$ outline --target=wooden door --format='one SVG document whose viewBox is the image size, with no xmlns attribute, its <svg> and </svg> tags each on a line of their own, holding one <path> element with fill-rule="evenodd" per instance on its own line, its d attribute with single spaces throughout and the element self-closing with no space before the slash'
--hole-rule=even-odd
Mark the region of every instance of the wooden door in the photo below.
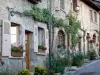
<svg viewBox="0 0 100 75">
<path fill-rule="evenodd" d="M 28 69 L 29 71 L 30 67 L 30 33 L 29 32 L 25 32 L 26 36 L 25 34 L 26 40 L 25 38 L 26 42 L 26 69 Z"/>
</svg>

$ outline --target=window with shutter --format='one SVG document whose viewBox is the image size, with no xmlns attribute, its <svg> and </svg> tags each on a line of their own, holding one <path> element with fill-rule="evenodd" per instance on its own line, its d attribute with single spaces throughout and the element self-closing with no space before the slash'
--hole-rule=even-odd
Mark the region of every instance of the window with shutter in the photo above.
<svg viewBox="0 0 100 75">
<path fill-rule="evenodd" d="M 94 21 L 97 22 L 97 14 L 98 13 L 94 12 Z"/>
<path fill-rule="evenodd" d="M 11 44 L 15 46 L 18 46 L 18 44 L 19 38 L 18 40 L 19 36 L 19 27 L 17 26 L 11 26 Z"/>
<path fill-rule="evenodd" d="M 90 20 L 93 21 L 93 13 L 91 9 L 90 12 Z"/>
<path fill-rule="evenodd" d="M 45 45 L 45 32 L 43 28 L 38 27 L 38 45 L 46 46 Z"/>
<path fill-rule="evenodd" d="M 64 0 L 60 0 L 60 8 L 64 10 L 65 6 L 65 5 L 64 2 L 65 4 Z"/>
</svg>

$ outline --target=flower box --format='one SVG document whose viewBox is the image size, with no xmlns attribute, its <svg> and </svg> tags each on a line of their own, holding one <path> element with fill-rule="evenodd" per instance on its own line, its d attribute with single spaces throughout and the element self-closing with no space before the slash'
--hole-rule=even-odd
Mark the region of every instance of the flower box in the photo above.
<svg viewBox="0 0 100 75">
<path fill-rule="evenodd" d="M 39 45 L 38 48 L 38 52 L 43 53 L 45 53 L 45 51 L 47 48 L 41 45 Z"/>
<path fill-rule="evenodd" d="M 39 49 L 38 48 L 38 52 L 43 53 L 45 53 L 45 50 Z"/>
<path fill-rule="evenodd" d="M 11 52 L 11 56 L 18 57 L 19 57 L 23 56 L 23 52 Z"/>
<path fill-rule="evenodd" d="M 19 57 L 23 56 L 23 52 L 22 49 L 23 51 L 23 46 L 19 46 L 15 47 L 17 46 L 12 46 L 11 51 L 11 56 L 18 57 Z"/>
</svg>

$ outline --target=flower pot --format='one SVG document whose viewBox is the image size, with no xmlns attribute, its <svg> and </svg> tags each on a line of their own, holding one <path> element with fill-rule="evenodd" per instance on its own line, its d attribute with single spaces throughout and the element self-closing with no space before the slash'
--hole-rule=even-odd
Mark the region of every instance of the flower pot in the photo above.
<svg viewBox="0 0 100 75">
<path fill-rule="evenodd" d="M 45 50 L 39 49 L 38 48 L 38 52 L 43 53 L 45 53 Z"/>
<path fill-rule="evenodd" d="M 11 52 L 11 56 L 18 57 L 19 57 L 23 56 L 23 52 Z"/>
</svg>

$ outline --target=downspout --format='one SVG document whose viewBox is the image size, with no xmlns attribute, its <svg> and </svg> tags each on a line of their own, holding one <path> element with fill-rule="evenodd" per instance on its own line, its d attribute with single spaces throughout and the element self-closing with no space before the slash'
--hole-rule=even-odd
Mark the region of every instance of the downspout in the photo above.
<svg viewBox="0 0 100 75">
<path fill-rule="evenodd" d="M 99 40 L 98 38 L 99 42 L 99 52 L 98 50 L 99 53 L 99 57 L 100 55 L 100 10 L 99 12 Z"/>
</svg>

